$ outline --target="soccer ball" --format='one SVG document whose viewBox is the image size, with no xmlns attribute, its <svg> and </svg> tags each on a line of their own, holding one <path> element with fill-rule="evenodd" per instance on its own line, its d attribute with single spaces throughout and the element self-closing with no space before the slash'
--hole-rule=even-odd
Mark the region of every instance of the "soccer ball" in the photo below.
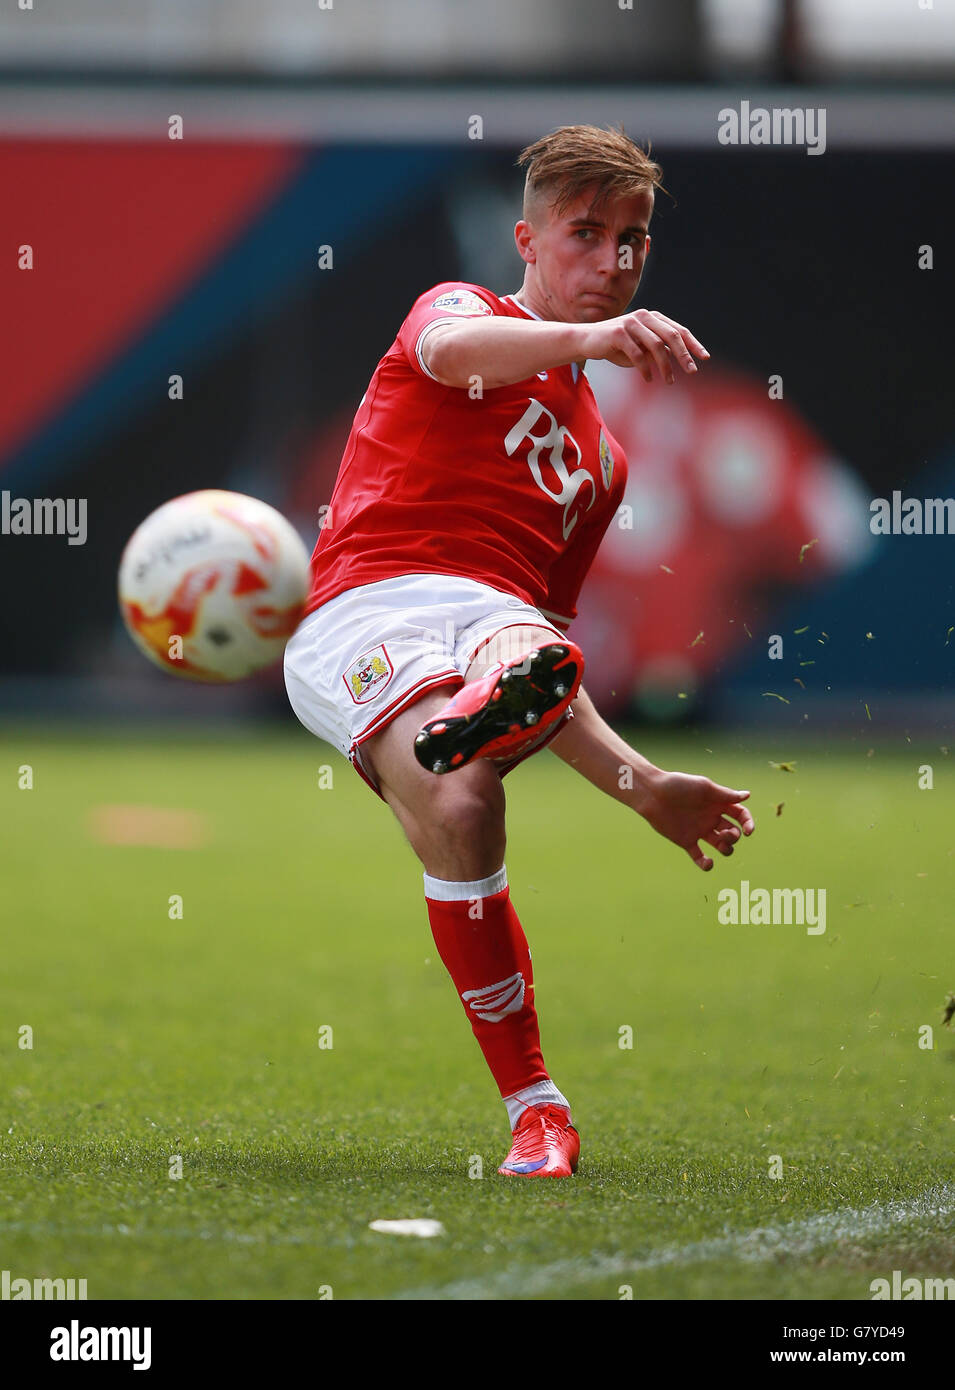
<svg viewBox="0 0 955 1390">
<path fill-rule="evenodd" d="M 180 496 L 157 508 L 135 531 L 123 551 L 118 578 L 119 605 L 127 630 L 141 651 L 164 670 L 189 679 L 210 682 L 238 681 L 277 660 L 301 618 L 309 585 L 309 556 L 300 536 L 283 516 L 260 500 L 224 490 L 203 490 Z"/>
</svg>

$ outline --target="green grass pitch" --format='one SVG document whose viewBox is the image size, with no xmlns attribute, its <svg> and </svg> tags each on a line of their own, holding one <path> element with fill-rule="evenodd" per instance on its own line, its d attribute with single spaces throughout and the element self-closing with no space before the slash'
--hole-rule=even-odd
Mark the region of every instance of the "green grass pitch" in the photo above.
<svg viewBox="0 0 955 1390">
<path fill-rule="evenodd" d="M 876 1276 L 955 1276 L 954 1035 L 939 1024 L 946 993 L 955 987 L 951 935 L 955 760 L 930 739 L 864 735 L 840 745 L 695 733 L 633 737 L 652 760 L 751 788 L 757 833 L 709 874 L 547 752 L 508 776 L 508 880 L 533 950 L 545 1059 L 573 1106 L 583 1145 L 578 1177 L 561 1183 L 498 1178 L 508 1139 L 504 1109 L 430 938 L 419 866 L 392 816 L 339 756 L 301 731 L 89 733 L 35 727 L 5 732 L 2 750 L 3 969 L 0 973 L 0 1265 L 16 1277 L 86 1277 L 90 1298 L 232 1299 L 499 1298 L 866 1298 Z M 719 925 L 716 893 L 747 878 L 752 886 L 826 888 L 828 929 L 820 936 L 794 925 Z M 196 812 L 207 837 L 200 848 L 105 844 L 93 828 L 102 805 L 158 807 Z M 435 1217 L 446 1231 L 433 1240 L 376 1233 L 372 1220 Z M 934 767 L 934 789 L 918 789 L 918 767 Z M 18 788 L 19 768 L 33 767 L 33 790 Z M 919 1047 L 921 1026 L 932 1025 L 932 1046 Z M 790 774 L 769 762 L 796 759 Z"/>
</svg>

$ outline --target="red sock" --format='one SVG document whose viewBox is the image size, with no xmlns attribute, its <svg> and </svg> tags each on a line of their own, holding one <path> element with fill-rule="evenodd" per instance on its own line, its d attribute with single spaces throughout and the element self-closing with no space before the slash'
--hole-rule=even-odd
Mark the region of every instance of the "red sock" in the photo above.
<svg viewBox="0 0 955 1390">
<path fill-rule="evenodd" d="M 549 1079 L 541 1053 L 530 953 L 520 921 L 510 901 L 504 868 L 496 876 L 471 883 L 452 883 L 425 876 L 425 892 L 431 927 L 438 953 L 451 976 L 473 1030 L 502 1097 L 511 1096 L 534 1083 Z M 504 885 L 499 891 L 486 892 L 500 883 Z M 440 892 L 442 899 L 430 896 Z"/>
</svg>

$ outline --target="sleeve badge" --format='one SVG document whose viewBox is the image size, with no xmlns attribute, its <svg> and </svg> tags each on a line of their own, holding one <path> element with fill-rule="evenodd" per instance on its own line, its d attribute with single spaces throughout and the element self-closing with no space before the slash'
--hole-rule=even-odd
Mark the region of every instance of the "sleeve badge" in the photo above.
<svg viewBox="0 0 955 1390">
<path fill-rule="evenodd" d="M 444 292 L 433 302 L 432 307 L 453 314 L 459 314 L 465 316 L 481 314 L 490 315 L 494 312 L 491 307 L 479 296 L 471 291 L 460 289 Z"/>
</svg>

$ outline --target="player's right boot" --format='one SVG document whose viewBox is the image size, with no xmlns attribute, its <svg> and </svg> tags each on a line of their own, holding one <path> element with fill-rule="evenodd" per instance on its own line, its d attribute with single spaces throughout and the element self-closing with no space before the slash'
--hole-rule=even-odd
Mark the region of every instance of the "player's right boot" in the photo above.
<svg viewBox="0 0 955 1390">
<path fill-rule="evenodd" d="M 580 1148 L 579 1132 L 569 1123 L 569 1112 L 562 1107 L 550 1104 L 542 1104 L 528 1107 L 521 1115 L 513 1135 L 512 1148 L 498 1171 L 500 1175 L 529 1177 L 569 1177 L 576 1171 Z"/>
<path fill-rule="evenodd" d="M 494 665 L 482 678 L 462 685 L 448 704 L 422 726 L 414 741 L 415 757 L 426 770 L 440 774 L 455 770 L 480 757 L 495 758 L 511 754 L 541 735 L 562 717 L 579 690 L 584 667 L 583 654 L 574 642 L 566 639 L 530 647 L 522 656 Z"/>
</svg>

